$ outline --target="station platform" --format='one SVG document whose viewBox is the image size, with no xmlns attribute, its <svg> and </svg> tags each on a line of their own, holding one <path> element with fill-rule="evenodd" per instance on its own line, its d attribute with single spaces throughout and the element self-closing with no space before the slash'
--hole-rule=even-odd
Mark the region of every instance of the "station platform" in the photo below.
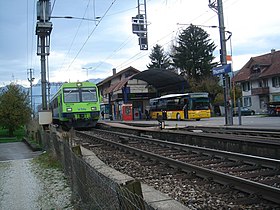
<svg viewBox="0 0 280 210">
<path fill-rule="evenodd" d="M 233 121 L 233 125 L 226 125 L 224 117 L 215 117 L 204 119 L 199 120 L 201 121 L 189 120 L 174 121 L 168 120 L 164 121 L 165 127 L 166 129 L 171 128 L 198 127 L 202 126 L 203 127 L 217 127 L 226 128 L 224 127 L 232 128 L 257 129 L 280 130 L 280 117 L 269 117 L 262 115 L 256 115 L 252 116 L 241 116 L 241 124 L 238 117 L 234 117 Z M 114 120 L 100 120 L 99 123 L 112 124 L 117 124 L 147 128 L 150 127 L 150 128 L 154 127 L 155 128 L 159 127 L 159 122 L 156 120 L 134 120 L 130 121 Z"/>
</svg>

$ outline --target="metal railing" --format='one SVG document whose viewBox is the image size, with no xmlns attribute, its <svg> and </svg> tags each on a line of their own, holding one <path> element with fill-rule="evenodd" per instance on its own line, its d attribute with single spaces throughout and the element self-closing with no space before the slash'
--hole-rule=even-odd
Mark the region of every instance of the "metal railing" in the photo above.
<svg viewBox="0 0 280 210">
<path fill-rule="evenodd" d="M 144 200 L 142 196 L 141 183 L 135 180 L 134 183 L 125 185 L 120 185 L 105 175 L 99 172 L 83 159 L 81 155 L 73 153 L 73 144 L 72 137 L 67 137 L 60 139 L 53 133 L 43 132 L 41 136 L 42 141 L 45 145 L 44 148 L 53 152 L 63 165 L 64 171 L 70 182 L 75 203 L 78 203 L 78 207 L 82 209 L 97 209 L 116 210 L 120 209 L 125 210 L 150 210 L 154 209 L 148 205 Z M 135 190 L 135 185 L 138 185 L 137 190 Z M 140 185 L 140 194 L 139 191 L 139 187 Z"/>
</svg>

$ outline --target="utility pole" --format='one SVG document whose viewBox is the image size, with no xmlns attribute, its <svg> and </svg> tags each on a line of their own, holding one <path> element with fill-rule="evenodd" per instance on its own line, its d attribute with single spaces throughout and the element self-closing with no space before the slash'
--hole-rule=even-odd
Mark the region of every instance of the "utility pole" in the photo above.
<svg viewBox="0 0 280 210">
<path fill-rule="evenodd" d="M 209 7 L 213 10 L 218 14 L 219 25 L 220 39 L 220 43 L 221 47 L 220 52 L 220 59 L 222 66 L 223 66 L 227 65 L 227 61 L 226 57 L 227 53 L 226 48 L 225 27 L 224 24 L 223 7 L 222 0 L 214 0 L 212 3 L 212 0 L 209 0 Z M 228 125 L 233 125 L 233 121 L 230 96 L 230 79 L 227 73 L 223 73 L 223 82 L 224 96 L 225 116 L 225 124 Z"/>
<path fill-rule="evenodd" d="M 35 78 L 33 76 L 33 68 L 32 70 L 31 68 L 27 70 L 27 78 L 30 83 L 30 99 L 32 114 L 32 119 L 33 117 L 33 101 L 32 96 L 33 98 L 32 93 L 32 88 L 33 84 L 32 84 Z"/>
<path fill-rule="evenodd" d="M 52 24 L 50 21 L 51 5 L 49 0 L 38 0 L 37 5 L 37 20 L 38 20 L 36 25 L 37 45 L 37 55 L 42 57 L 41 58 L 41 74 L 42 96 L 42 110 L 47 110 L 47 95 L 46 90 L 47 90 L 46 69 L 46 56 L 48 56 L 50 51 L 50 36 L 52 28 Z"/>
</svg>

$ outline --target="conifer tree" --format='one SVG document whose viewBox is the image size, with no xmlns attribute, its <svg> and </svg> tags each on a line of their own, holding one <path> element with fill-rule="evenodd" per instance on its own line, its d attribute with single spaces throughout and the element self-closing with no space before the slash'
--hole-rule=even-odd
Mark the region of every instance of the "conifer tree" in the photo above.
<svg viewBox="0 0 280 210">
<path fill-rule="evenodd" d="M 151 64 L 148 64 L 147 67 L 149 69 L 155 68 L 164 69 L 169 69 L 170 67 L 170 59 L 168 55 L 164 52 L 164 50 L 161 45 L 156 44 L 153 48 L 151 54 L 150 53 L 149 57 L 151 60 Z"/>
<path fill-rule="evenodd" d="M 213 41 L 209 38 L 209 34 L 201 28 L 193 25 L 191 25 L 183 31 L 179 36 L 177 42 L 173 47 L 172 55 L 171 56 L 173 60 L 174 66 L 179 69 L 181 74 L 187 76 L 187 78 L 197 81 L 201 80 L 205 77 L 211 76 L 211 69 L 217 64 L 213 62 L 214 58 L 213 53 L 216 47 Z"/>
</svg>

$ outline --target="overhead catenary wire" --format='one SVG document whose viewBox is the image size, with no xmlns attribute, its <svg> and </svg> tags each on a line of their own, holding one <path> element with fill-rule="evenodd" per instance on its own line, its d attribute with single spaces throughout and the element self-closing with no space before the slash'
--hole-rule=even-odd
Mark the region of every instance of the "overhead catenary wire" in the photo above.
<svg viewBox="0 0 280 210">
<path fill-rule="evenodd" d="M 89 35 L 85 41 L 82 46 L 79 50 L 74 58 L 68 67 L 66 71 L 68 71 L 73 63 L 74 63 L 76 59 L 79 55 L 85 46 L 88 41 L 91 37 L 101 22 L 105 17 L 112 7 L 116 1 L 117 0 L 113 0 L 112 2 L 103 15 L 98 22 Z"/>
<path fill-rule="evenodd" d="M 59 70 L 60 71 L 62 71 L 63 66 L 65 65 L 66 59 L 70 53 L 71 50 L 76 39 L 81 26 L 85 17 L 89 6 L 90 0 L 88 0 L 88 2 L 87 6 L 83 15 L 83 18 L 79 19 L 81 20 L 78 27 L 77 28 L 76 32 L 73 38 L 67 53 L 66 56 L 65 56 L 61 66 Z M 68 71 L 70 67 L 69 66 L 66 70 L 66 72 Z"/>
<path fill-rule="evenodd" d="M 94 26 L 94 28 L 91 32 L 74 58 L 69 65 L 66 71 L 68 71 L 71 67 L 83 49 L 92 35 L 95 31 L 100 22 L 104 17 L 104 14 L 95 28 Z M 95 69 L 99 68 L 106 61 L 111 58 L 118 54 L 127 44 L 126 39 L 122 44 L 113 51 L 110 55 L 106 57 L 103 61 L 99 62 L 99 64 Z M 118 67 L 133 63 L 135 61 L 139 60 L 139 56 L 141 56 L 142 57 L 148 54 L 145 52 L 139 52 L 141 53 L 137 53 L 129 58 L 125 61 L 121 63 L 121 64 L 116 67 Z M 200 18 L 205 15 L 210 11 L 207 11 L 193 19 L 192 19 L 191 23 L 192 22 Z M 204 22 L 204 23 L 207 22 L 213 18 L 217 16 L 215 15 L 212 16 L 212 17 L 205 21 Z M 122 13 L 126 11 L 132 10 L 130 9 L 127 10 L 124 10 L 120 12 L 114 14 Z M 106 12 L 106 17 L 113 15 L 113 14 L 112 14 L 108 15 Z M 109 8 L 113 5 L 115 1 L 114 0 Z M 169 43 L 175 39 L 172 39 L 172 40 L 167 43 Z M 161 42 L 158 40 L 155 43 Z M 231 0 L 226 0 L 229 1 Z M 70 50 L 68 53 L 69 54 Z M 167 4 L 167 1 L 166 2 Z"/>
<path fill-rule="evenodd" d="M 26 19 L 27 23 L 26 28 L 27 26 L 26 33 L 27 37 L 26 38 L 26 59 L 26 69 L 33 68 L 34 68 L 33 63 L 33 58 L 35 53 L 34 46 L 35 41 L 36 43 L 35 35 L 34 30 L 35 32 L 35 16 L 36 10 L 35 12 L 36 4 L 36 0 L 33 1 L 33 4 L 30 5 L 28 2 L 30 0 L 26 0 Z M 32 14 L 32 19 L 30 21 L 30 14 Z M 30 22 L 32 23 L 31 28 L 30 26 Z M 30 11 L 31 8 L 32 13 Z M 31 36 L 31 40 L 30 38 Z"/>
<path fill-rule="evenodd" d="M 137 53 L 129 58 L 128 59 L 117 66 L 116 67 L 116 68 L 125 67 L 140 59 L 149 54 L 150 53 L 144 52 L 146 53 L 142 52 L 138 52 L 140 53 Z M 169 36 L 169 35 L 174 33 L 174 31 L 172 31 L 172 32 L 165 36 L 161 38 L 152 44 L 153 45 L 157 44 L 158 43 L 165 38 Z M 206 11 L 204 12 L 200 15 L 191 20 L 192 21 L 194 21 L 198 19 L 208 13 L 210 11 Z M 161 46 L 163 46 L 174 41 L 174 39 L 172 39 L 163 45 Z M 206 21 L 204 22 L 207 22 L 216 16 L 217 15 L 214 15 Z M 180 29 L 177 29 L 177 31 L 182 29 L 178 28 Z M 141 55 L 140 57 L 138 56 Z M 166 3 L 167 5 L 167 2 Z"/>
</svg>

